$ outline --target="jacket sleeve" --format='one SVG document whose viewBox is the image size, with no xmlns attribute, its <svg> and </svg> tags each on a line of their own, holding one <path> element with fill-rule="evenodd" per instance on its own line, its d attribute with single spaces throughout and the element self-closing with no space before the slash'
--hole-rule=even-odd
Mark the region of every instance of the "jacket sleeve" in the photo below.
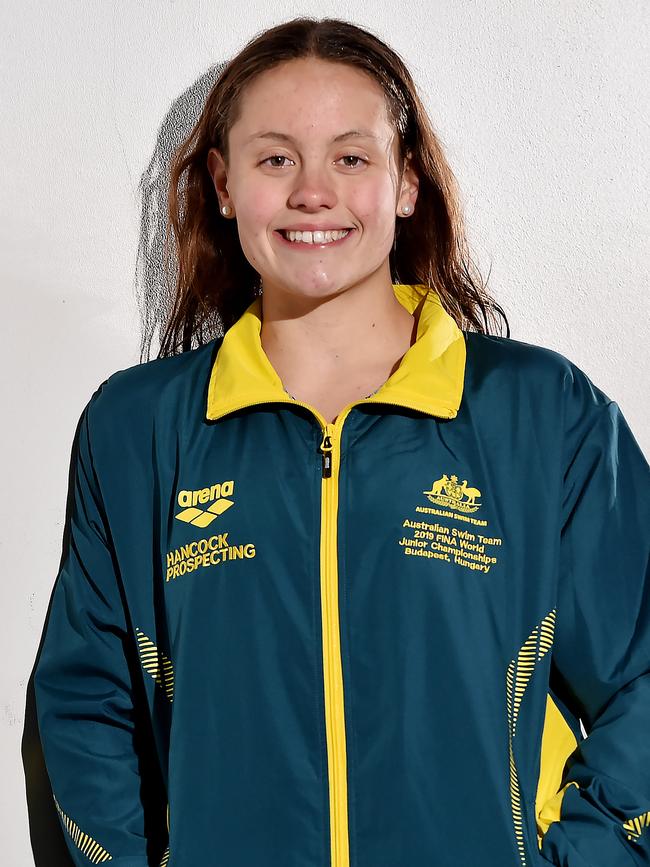
<svg viewBox="0 0 650 867">
<path fill-rule="evenodd" d="M 597 389 L 583 372 L 573 366 L 567 397 L 562 509 L 560 531 L 560 569 L 556 624 L 552 661 L 568 705 L 581 720 L 587 736 L 578 745 L 565 764 L 560 791 L 544 805 L 537 818 L 543 858 L 560 867 L 632 867 L 650 864 L 650 468 L 618 405 Z"/>
<path fill-rule="evenodd" d="M 76 447 L 73 451 L 68 533 L 34 675 L 34 685 L 39 732 L 55 805 L 73 862 L 80 867 L 110 861 L 114 867 L 148 867 L 138 758 L 134 746 L 133 686 L 125 652 L 128 634 L 117 569 L 91 450 L 89 415 L 97 391 L 82 413 Z"/>
</svg>

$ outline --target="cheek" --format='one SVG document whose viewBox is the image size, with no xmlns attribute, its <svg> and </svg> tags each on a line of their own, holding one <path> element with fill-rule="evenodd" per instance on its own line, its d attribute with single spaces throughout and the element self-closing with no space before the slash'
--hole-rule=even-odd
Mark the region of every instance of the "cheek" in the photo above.
<svg viewBox="0 0 650 867">
<path fill-rule="evenodd" d="M 255 181 L 239 183 L 236 200 L 237 204 L 237 211 L 244 224 L 252 228 L 256 229 L 273 221 L 273 215 L 277 213 L 285 195 L 280 191 L 277 183 L 265 184 L 263 178 Z"/>
<path fill-rule="evenodd" d="M 351 212 L 358 217 L 367 228 L 374 226 L 384 226 L 388 221 L 392 223 L 395 212 L 395 192 L 390 184 L 374 185 L 355 190 L 348 199 L 346 203 Z"/>
<path fill-rule="evenodd" d="M 256 196 L 254 201 L 239 203 L 237 210 L 237 228 L 240 242 L 242 249 L 249 260 L 255 256 L 255 252 L 268 245 L 268 234 L 277 221 L 277 208 L 268 207 L 262 197 Z"/>
<path fill-rule="evenodd" d="M 251 231 L 256 232 L 264 229 L 269 223 L 273 221 L 273 213 L 277 214 L 277 207 L 262 195 L 258 194 L 254 198 L 238 208 L 238 214 L 243 224 L 247 226 Z"/>
</svg>

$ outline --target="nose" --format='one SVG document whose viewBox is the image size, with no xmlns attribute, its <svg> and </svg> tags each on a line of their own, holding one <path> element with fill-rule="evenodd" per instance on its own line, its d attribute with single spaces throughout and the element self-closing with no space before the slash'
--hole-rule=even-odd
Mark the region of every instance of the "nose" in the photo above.
<svg viewBox="0 0 650 867">
<path fill-rule="evenodd" d="M 331 208 L 335 206 L 338 198 L 332 178 L 328 174 L 327 170 L 320 165 L 308 165 L 304 164 L 294 177 L 294 185 L 289 198 L 288 205 L 293 208 L 303 208 L 309 211 L 316 211 L 323 207 Z"/>
</svg>

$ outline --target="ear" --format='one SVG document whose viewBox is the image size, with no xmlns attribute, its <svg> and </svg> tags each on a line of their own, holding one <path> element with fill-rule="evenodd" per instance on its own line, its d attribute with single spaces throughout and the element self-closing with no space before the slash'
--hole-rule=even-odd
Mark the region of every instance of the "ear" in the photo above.
<svg viewBox="0 0 650 867">
<path fill-rule="evenodd" d="M 402 183 L 400 193 L 400 201 L 407 201 L 414 208 L 418 193 L 419 187 L 419 178 L 417 173 L 412 164 L 412 156 L 410 150 L 406 155 L 402 179 Z"/>
<path fill-rule="evenodd" d="M 212 148 L 208 151 L 207 160 L 207 167 L 211 177 L 217 194 L 222 205 L 228 201 L 229 194 L 227 188 L 227 171 L 224 159 L 220 151 L 216 148 Z"/>
</svg>

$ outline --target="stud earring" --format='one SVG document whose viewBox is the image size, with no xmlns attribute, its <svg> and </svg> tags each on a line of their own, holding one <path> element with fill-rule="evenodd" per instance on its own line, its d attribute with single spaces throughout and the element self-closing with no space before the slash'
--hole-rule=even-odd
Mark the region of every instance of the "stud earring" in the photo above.
<svg viewBox="0 0 650 867">
<path fill-rule="evenodd" d="M 408 214 L 410 211 L 411 210 L 410 205 L 407 204 L 402 207 L 402 211 L 404 214 Z"/>
<path fill-rule="evenodd" d="M 232 208 L 228 205 L 224 205 L 221 209 L 221 211 L 224 216 L 228 216 L 231 212 Z"/>
</svg>

